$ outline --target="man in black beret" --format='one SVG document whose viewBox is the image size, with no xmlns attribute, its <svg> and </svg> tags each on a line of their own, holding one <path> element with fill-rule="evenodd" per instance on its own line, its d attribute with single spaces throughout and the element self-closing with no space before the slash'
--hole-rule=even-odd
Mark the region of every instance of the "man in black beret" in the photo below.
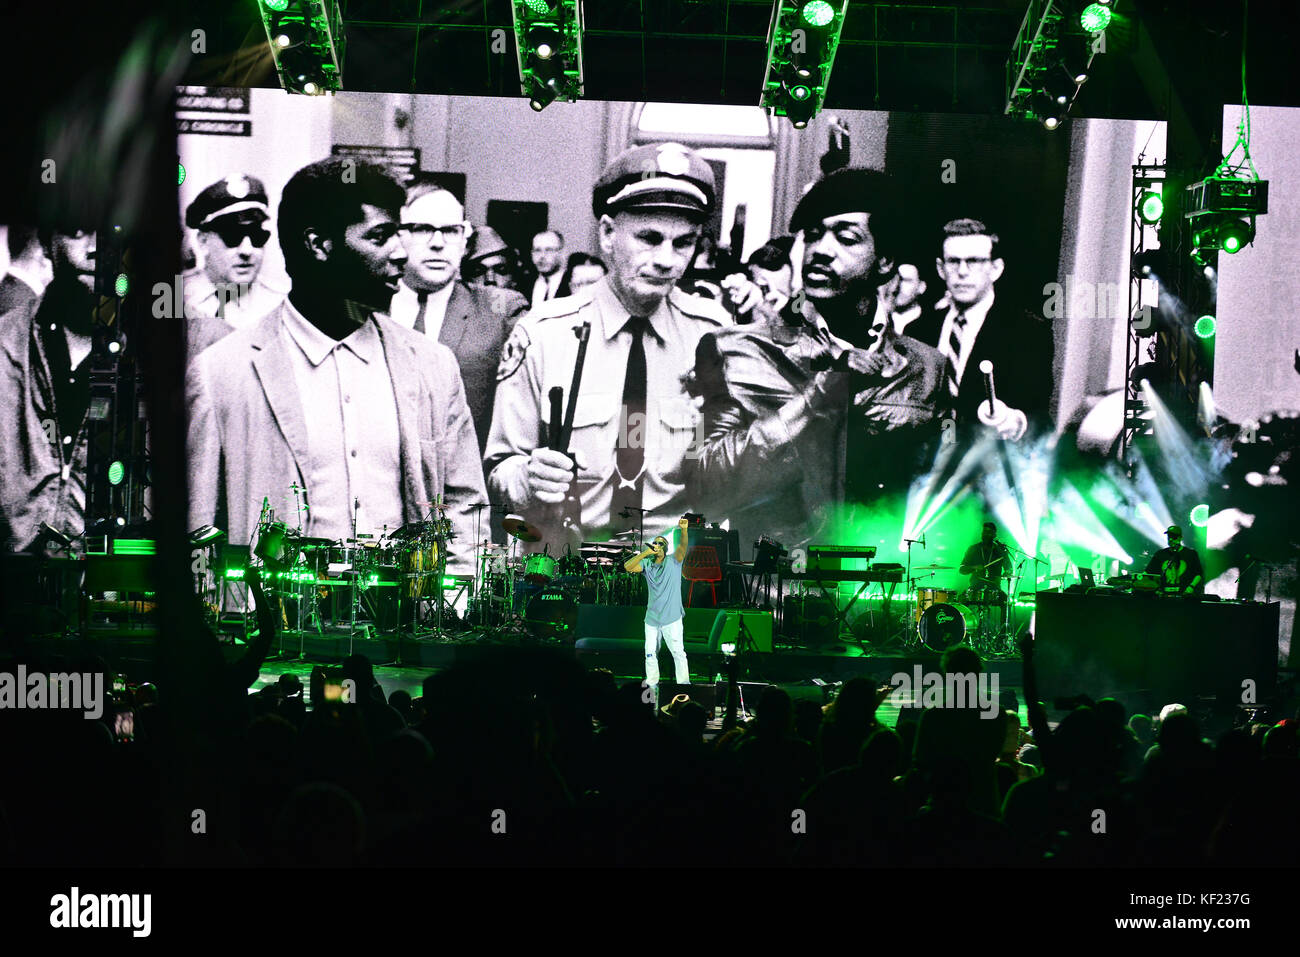
<svg viewBox="0 0 1300 957">
<path fill-rule="evenodd" d="M 599 223 L 600 253 L 610 272 L 577 296 L 548 300 L 519 321 L 507 342 L 497 374 L 498 388 L 486 453 L 490 487 L 520 513 L 544 529 L 543 546 L 570 544 L 578 534 L 591 541 L 625 529 L 638 530 L 643 511 L 646 538 L 675 526 L 687 508 L 689 459 L 699 415 L 680 381 L 690 371 L 699 337 L 731 323 L 721 304 L 684 293 L 676 286 L 694 257 L 702 225 L 716 202 L 713 171 L 697 153 L 675 142 L 634 147 L 612 160 L 594 185 L 592 209 Z M 590 333 L 568 450 L 547 448 L 551 422 L 549 390 L 559 387 L 568 406 L 582 323 L 590 323 Z"/>
<path fill-rule="evenodd" d="M 898 489 L 936 435 L 944 409 L 944 361 L 937 350 L 895 333 L 887 321 L 873 331 L 877 314 L 889 316 L 896 287 L 897 190 L 885 175 L 869 170 L 846 167 L 817 182 L 799 203 L 789 226 L 803 238 L 802 287 L 778 314 L 760 298 L 752 306 L 755 322 L 702 338 L 697 354 L 694 387 L 703 398 L 705 444 L 699 457 L 701 496 L 745 534 L 766 533 L 790 546 L 825 539 L 832 505 Z"/>
</svg>

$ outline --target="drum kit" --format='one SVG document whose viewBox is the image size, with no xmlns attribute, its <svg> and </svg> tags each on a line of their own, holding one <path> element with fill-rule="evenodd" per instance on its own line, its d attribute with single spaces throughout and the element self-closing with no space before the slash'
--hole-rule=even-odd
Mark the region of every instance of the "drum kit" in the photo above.
<svg viewBox="0 0 1300 957">
<path fill-rule="evenodd" d="M 343 540 L 308 536 L 265 511 L 255 530 L 249 553 L 270 574 L 264 574 L 268 592 L 279 602 L 285 627 L 289 630 L 288 607 L 295 607 L 301 657 L 303 633 L 310 627 L 321 633 L 326 623 L 348 627 L 350 639 L 366 628 L 366 618 L 382 628 L 397 626 L 400 634 L 402 624 L 422 602 L 435 602 L 433 636 L 441 635 L 444 610 L 442 595 L 447 546 L 454 538 L 450 521 L 443 516 L 444 505 L 429 502 L 430 517 L 409 522 L 390 532 L 386 527 L 380 536 L 362 533 Z"/>
<path fill-rule="evenodd" d="M 965 590 L 920 585 L 921 578 L 914 578 L 909 582 L 915 595 L 914 605 L 906 615 L 904 642 L 910 652 L 941 652 L 956 645 L 968 645 L 985 657 L 1002 657 L 1014 654 L 1014 637 L 1010 610 L 1011 576 L 1006 576 L 1008 588 L 972 587 Z M 912 573 L 920 572 L 932 578 L 936 572 L 955 570 L 950 565 L 932 564 L 911 568 Z"/>
<path fill-rule="evenodd" d="M 540 542 L 543 534 L 523 516 L 510 515 L 501 523 L 511 542 L 505 545 L 484 541 L 479 544 L 476 580 L 469 621 L 493 633 L 512 633 L 545 640 L 571 640 L 575 637 L 579 604 L 645 604 L 647 597 L 644 576 L 625 572 L 624 563 L 637 552 L 633 542 L 583 542 L 576 553 L 569 549 L 562 556 L 550 555 L 548 550 L 520 555 L 520 545 Z"/>
</svg>

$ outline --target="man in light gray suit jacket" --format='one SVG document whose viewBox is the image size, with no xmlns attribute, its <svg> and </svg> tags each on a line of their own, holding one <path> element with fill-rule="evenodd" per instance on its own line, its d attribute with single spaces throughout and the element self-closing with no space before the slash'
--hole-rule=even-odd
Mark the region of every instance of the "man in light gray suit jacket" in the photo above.
<svg viewBox="0 0 1300 957">
<path fill-rule="evenodd" d="M 486 501 L 478 443 L 455 356 L 444 346 L 374 314 L 388 309 L 406 258 L 397 220 L 405 195 L 381 168 L 339 156 L 305 166 L 285 186 L 278 212 L 278 233 L 292 287 L 287 300 L 254 327 L 230 334 L 198 355 L 188 368 L 190 527 L 211 523 L 226 529 L 231 543 L 248 543 L 265 509 L 305 535 L 339 540 L 365 534 L 378 535 L 429 514 L 431 503 L 441 496 L 457 537 L 449 552 L 449 571 L 470 571 L 474 537 L 473 506 Z"/>
</svg>

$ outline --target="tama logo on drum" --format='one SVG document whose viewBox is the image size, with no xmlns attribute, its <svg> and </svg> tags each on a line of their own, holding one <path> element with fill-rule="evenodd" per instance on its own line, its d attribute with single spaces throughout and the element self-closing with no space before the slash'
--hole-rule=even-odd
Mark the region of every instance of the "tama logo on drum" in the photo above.
<svg viewBox="0 0 1300 957">
<path fill-rule="evenodd" d="M 925 671 L 920 664 L 915 664 L 911 673 L 900 672 L 893 675 L 889 683 L 893 688 L 890 701 L 897 707 L 951 708 L 978 709 L 982 718 L 995 718 L 1000 712 L 1000 679 L 997 673 L 959 674 Z"/>
</svg>

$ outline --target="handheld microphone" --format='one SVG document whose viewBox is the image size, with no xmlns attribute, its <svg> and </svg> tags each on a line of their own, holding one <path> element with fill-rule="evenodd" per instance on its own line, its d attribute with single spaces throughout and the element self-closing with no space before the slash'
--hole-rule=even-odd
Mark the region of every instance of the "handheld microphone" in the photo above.
<svg viewBox="0 0 1300 957">
<path fill-rule="evenodd" d="M 984 377 L 984 381 L 990 416 L 993 414 L 994 405 L 996 400 L 993 373 L 993 364 L 990 360 L 986 359 L 981 361 L 979 368 Z"/>
</svg>

